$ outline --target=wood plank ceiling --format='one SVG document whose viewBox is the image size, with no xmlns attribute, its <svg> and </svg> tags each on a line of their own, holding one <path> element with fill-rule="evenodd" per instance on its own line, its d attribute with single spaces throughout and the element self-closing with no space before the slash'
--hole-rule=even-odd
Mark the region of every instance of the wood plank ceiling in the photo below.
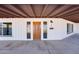
<svg viewBox="0 0 79 59">
<path fill-rule="evenodd" d="M 67 4 L 69 5 L 59 4 L 1 4 L 0 7 L 0 18 L 62 18 L 66 19 L 70 21 L 77 22 L 78 24 L 79 20 L 79 5 L 71 5 Z"/>
</svg>

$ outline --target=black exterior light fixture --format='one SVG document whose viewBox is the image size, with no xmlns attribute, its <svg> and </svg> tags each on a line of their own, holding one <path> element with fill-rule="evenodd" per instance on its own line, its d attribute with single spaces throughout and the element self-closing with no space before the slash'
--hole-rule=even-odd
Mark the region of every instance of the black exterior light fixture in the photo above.
<svg viewBox="0 0 79 59">
<path fill-rule="evenodd" d="M 53 22 L 54 21 L 50 20 L 50 29 L 54 29 L 53 26 Z"/>
<path fill-rule="evenodd" d="M 50 19 L 50 23 L 53 23 L 52 19 L 51 21 Z"/>
</svg>

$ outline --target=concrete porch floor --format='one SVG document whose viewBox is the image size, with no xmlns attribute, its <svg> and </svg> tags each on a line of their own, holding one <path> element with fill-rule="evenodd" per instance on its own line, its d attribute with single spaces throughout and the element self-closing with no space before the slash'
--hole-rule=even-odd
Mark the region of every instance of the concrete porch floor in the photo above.
<svg viewBox="0 0 79 59">
<path fill-rule="evenodd" d="M 6 53 L 11 54 L 79 54 L 79 34 L 75 34 L 71 36 L 66 38 L 63 40 L 53 40 L 39 41 L 0 41 L 0 54 L 8 54 Z"/>
</svg>

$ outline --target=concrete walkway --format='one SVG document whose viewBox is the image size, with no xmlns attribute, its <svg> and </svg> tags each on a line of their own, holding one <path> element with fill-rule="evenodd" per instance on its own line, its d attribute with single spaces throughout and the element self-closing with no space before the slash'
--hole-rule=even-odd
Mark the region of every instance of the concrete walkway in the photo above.
<svg viewBox="0 0 79 59">
<path fill-rule="evenodd" d="M 25 54 L 79 54 L 79 34 L 75 34 L 62 40 L 51 40 L 47 41 L 49 40 L 45 41 L 0 41 L 0 54 L 8 54 L 6 53 L 11 54 L 22 54 L 20 53 Z"/>
</svg>

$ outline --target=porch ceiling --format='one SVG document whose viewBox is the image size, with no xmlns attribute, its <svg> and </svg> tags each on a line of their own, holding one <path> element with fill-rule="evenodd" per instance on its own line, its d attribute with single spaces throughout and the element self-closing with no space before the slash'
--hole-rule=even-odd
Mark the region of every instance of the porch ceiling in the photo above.
<svg viewBox="0 0 79 59">
<path fill-rule="evenodd" d="M 8 4 L 1 4 L 0 7 L 0 18 L 64 18 L 70 21 L 77 22 L 78 24 L 79 20 L 79 5 L 71 5 L 67 4 L 69 5 L 59 4 L 41 4 L 43 5 L 37 4 L 32 4 L 34 5 L 30 4 L 29 5 L 27 4 L 12 4 L 14 5 Z"/>
</svg>

